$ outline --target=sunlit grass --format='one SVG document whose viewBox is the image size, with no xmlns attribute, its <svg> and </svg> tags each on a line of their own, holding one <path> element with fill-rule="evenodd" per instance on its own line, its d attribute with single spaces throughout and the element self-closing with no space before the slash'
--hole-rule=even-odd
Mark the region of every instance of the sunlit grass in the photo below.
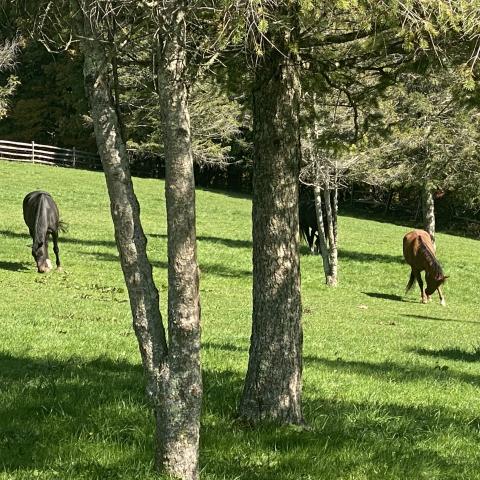
<svg viewBox="0 0 480 480">
<path fill-rule="evenodd" d="M 406 479 L 480 479 L 480 350 L 479 285 L 480 242 L 438 233 L 438 255 L 449 278 L 445 291 L 448 306 L 442 309 L 436 296 L 430 305 L 420 305 L 418 290 L 402 296 L 409 272 L 401 257 L 402 236 L 411 228 L 340 216 L 340 285 L 334 290 L 324 286 L 320 259 L 302 252 L 302 286 L 304 314 L 304 412 L 309 428 L 245 428 L 234 420 L 247 363 L 251 313 L 251 200 L 237 196 L 199 190 L 197 196 L 203 334 L 204 400 L 201 453 L 202 477 L 209 480 Z M 0 162 L 0 208 L 0 479 L 154 479 L 152 468 L 153 422 L 143 394 L 143 380 L 123 279 L 117 257 L 103 176 L 99 173 Z M 21 205 L 24 195 L 35 188 L 50 191 L 70 229 L 59 240 L 64 273 L 37 274 L 30 252 L 28 232 L 22 220 Z M 151 260 L 165 316 L 166 276 L 166 235 L 163 181 L 135 179 Z"/>
</svg>

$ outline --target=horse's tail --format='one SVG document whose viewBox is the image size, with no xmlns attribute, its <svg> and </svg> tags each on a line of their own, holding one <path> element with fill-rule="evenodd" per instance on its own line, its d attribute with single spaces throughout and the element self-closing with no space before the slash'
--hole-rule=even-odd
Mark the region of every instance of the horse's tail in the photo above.
<svg viewBox="0 0 480 480">
<path fill-rule="evenodd" d="M 410 278 L 407 284 L 406 288 L 405 293 L 409 293 L 408 292 L 412 287 L 415 282 L 416 278 L 412 269 L 410 276 Z"/>
<path fill-rule="evenodd" d="M 58 231 L 63 232 L 61 233 L 68 232 L 68 223 L 64 222 L 63 220 L 59 220 L 58 223 Z"/>
</svg>

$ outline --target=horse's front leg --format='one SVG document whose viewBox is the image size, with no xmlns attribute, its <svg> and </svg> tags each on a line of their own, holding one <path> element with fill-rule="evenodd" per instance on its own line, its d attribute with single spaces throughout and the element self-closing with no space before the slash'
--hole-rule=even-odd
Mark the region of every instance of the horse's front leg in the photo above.
<svg viewBox="0 0 480 480">
<path fill-rule="evenodd" d="M 58 239 L 58 232 L 53 232 L 52 235 L 53 244 L 54 244 L 53 248 L 55 255 L 56 259 L 56 263 L 57 269 L 61 269 L 61 264 L 59 256 Z"/>
<path fill-rule="evenodd" d="M 442 306 L 446 306 L 446 303 L 445 298 L 442 291 L 440 285 L 437 289 L 439 294 L 440 302 L 440 303 Z"/>
</svg>

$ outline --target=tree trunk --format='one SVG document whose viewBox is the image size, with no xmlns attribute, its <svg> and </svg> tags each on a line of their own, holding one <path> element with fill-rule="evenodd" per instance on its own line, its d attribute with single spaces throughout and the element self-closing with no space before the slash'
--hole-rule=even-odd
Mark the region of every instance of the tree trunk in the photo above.
<svg viewBox="0 0 480 480">
<path fill-rule="evenodd" d="M 163 379 L 165 404 L 162 421 L 163 427 L 158 433 L 162 448 L 157 459 L 157 464 L 172 476 L 187 480 L 193 480 L 199 478 L 198 457 L 202 384 L 200 358 L 200 323 L 199 278 L 196 250 L 195 190 L 189 114 L 188 109 L 186 52 L 185 3 L 176 1 L 169 3 L 161 13 L 162 24 L 170 27 L 164 34 L 163 43 L 159 49 L 159 61 L 158 75 L 160 99 L 161 103 L 166 165 L 166 176 L 165 185 L 168 231 L 168 324 L 170 353 L 167 370 Z"/>
<path fill-rule="evenodd" d="M 337 252 L 338 252 L 338 189 L 336 186 L 332 191 L 332 211 L 333 231 L 334 241 Z M 336 180 L 335 185 L 337 185 L 337 181 Z"/>
<path fill-rule="evenodd" d="M 338 259 L 337 248 L 335 218 L 334 211 L 336 210 L 332 207 L 331 196 L 330 198 L 331 192 L 326 184 L 324 188 L 324 199 L 327 223 L 328 250 L 329 258 L 330 271 L 327 277 L 327 285 L 332 286 L 336 286 L 338 282 Z"/>
<path fill-rule="evenodd" d="M 153 280 L 151 267 L 146 254 L 146 240 L 140 220 L 139 204 L 135 195 L 129 169 L 126 148 L 121 135 L 120 128 L 111 93 L 111 67 L 102 45 L 88 29 L 82 43 L 84 58 L 84 79 L 94 127 L 97 144 L 105 175 L 110 201 L 111 214 L 114 226 L 115 237 L 123 273 L 129 296 L 134 328 L 139 345 L 143 366 L 148 378 L 148 385 L 147 389 L 150 399 L 156 402 L 158 397 L 160 373 L 167 353 L 166 339 L 159 308 L 159 296 Z"/>
<path fill-rule="evenodd" d="M 422 206 L 423 216 L 424 230 L 428 232 L 432 240 L 433 245 L 435 249 L 435 213 L 434 200 L 431 188 L 426 184 L 425 184 L 423 188 L 422 195 Z"/>
<path fill-rule="evenodd" d="M 169 270 L 169 296 L 168 300 L 169 344 L 168 348 L 159 308 L 158 292 L 153 281 L 151 267 L 146 255 L 146 239 L 141 226 L 138 201 L 135 196 L 129 170 L 126 150 L 112 94 L 112 65 L 107 57 L 104 45 L 97 39 L 94 24 L 88 14 L 88 6 L 82 5 L 85 9 L 75 8 L 86 16 L 80 20 L 86 90 L 90 103 L 98 148 L 104 169 L 110 199 L 117 246 L 129 295 L 135 330 L 139 344 L 143 365 L 148 377 L 148 393 L 153 403 L 156 422 L 156 465 L 173 477 L 189 480 L 198 479 L 198 453 L 199 423 L 202 387 L 199 358 L 200 338 L 199 321 L 198 271 L 196 257 L 193 168 L 190 146 L 190 131 L 184 84 L 174 76 L 183 74 L 180 67 L 186 64 L 174 40 L 166 42 L 164 52 L 166 61 L 159 68 L 162 85 L 164 118 L 166 129 L 165 145 L 167 165 L 166 193 L 167 203 Z M 175 34 L 183 24 L 182 11 L 178 10 Z"/>
<path fill-rule="evenodd" d="M 324 222 L 323 218 L 322 203 L 322 194 L 321 187 L 315 184 L 314 189 L 314 196 L 318 230 L 320 251 L 322 258 L 325 277 L 326 282 L 328 285 L 328 279 L 331 273 L 328 247 L 326 239 Z"/>
<path fill-rule="evenodd" d="M 299 117 L 299 80 L 290 49 L 281 40 L 269 49 L 257 67 L 255 80 L 253 100 L 254 135 L 253 192 L 253 320 L 248 369 L 239 410 L 240 417 L 247 421 L 256 422 L 264 419 L 285 423 L 299 424 L 303 422 L 301 406 L 302 342 L 299 255 L 298 186 L 300 151 L 298 123 Z"/>
</svg>

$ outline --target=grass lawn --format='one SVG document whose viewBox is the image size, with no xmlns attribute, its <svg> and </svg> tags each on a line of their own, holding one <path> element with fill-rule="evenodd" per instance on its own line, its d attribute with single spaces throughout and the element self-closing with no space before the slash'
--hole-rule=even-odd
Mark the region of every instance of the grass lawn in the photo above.
<svg viewBox="0 0 480 480">
<path fill-rule="evenodd" d="M 403 294 L 410 271 L 401 258 L 402 237 L 411 228 L 344 216 L 340 217 L 340 285 L 335 290 L 324 287 L 320 258 L 302 253 L 302 288 L 304 312 L 304 412 L 310 428 L 306 430 L 292 427 L 247 429 L 235 423 L 235 414 L 247 363 L 251 315 L 251 200 L 237 196 L 199 190 L 197 196 L 203 334 L 204 402 L 201 445 L 202 478 L 206 480 L 427 479 L 480 479 L 480 316 L 479 312 L 480 242 L 466 238 L 437 234 L 438 255 L 449 278 L 445 291 L 448 307 L 440 307 L 437 295 L 429 305 L 420 305 L 418 287 L 404 298 Z M 152 479 L 152 451 L 153 421 L 144 397 L 140 358 L 132 329 L 128 301 L 116 252 L 103 174 L 0 161 L 0 480 L 57 479 L 61 480 Z M 25 193 L 39 188 L 51 192 L 70 230 L 59 238 L 64 273 L 37 274 L 30 251 L 30 241 L 20 208 Z M 165 319 L 166 275 L 166 230 L 163 181 L 135 178 L 149 250 Z"/>
</svg>

